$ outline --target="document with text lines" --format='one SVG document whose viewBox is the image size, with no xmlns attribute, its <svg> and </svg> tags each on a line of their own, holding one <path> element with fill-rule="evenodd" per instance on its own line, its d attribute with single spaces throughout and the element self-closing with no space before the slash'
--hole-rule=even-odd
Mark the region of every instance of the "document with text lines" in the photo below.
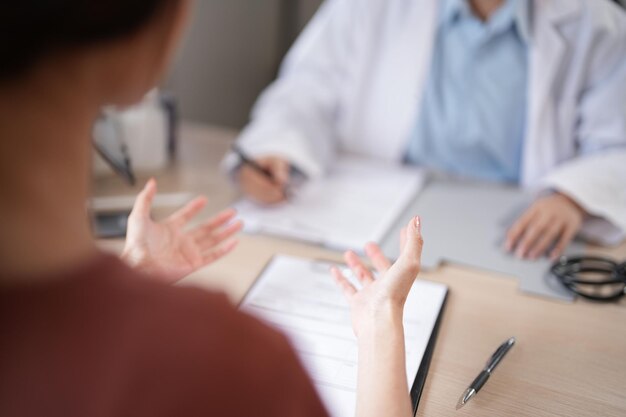
<svg viewBox="0 0 626 417">
<path fill-rule="evenodd" d="M 348 304 L 330 276 L 330 263 L 277 255 L 264 270 L 242 302 L 240 307 L 243 311 L 259 318 L 288 336 L 307 370 L 332 417 L 354 417 L 356 401 L 357 367 L 357 343 L 352 329 Z M 447 294 L 447 287 L 442 284 L 418 280 L 414 285 L 406 302 L 404 320 L 406 347 L 406 365 L 408 388 L 412 387 L 426 351 Z"/>
</svg>

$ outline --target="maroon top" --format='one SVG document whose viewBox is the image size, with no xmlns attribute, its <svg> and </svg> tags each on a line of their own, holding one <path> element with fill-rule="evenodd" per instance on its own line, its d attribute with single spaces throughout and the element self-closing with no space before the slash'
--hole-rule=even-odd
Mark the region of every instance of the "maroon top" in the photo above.
<svg viewBox="0 0 626 417">
<path fill-rule="evenodd" d="M 198 289 L 170 287 L 146 279 L 114 257 L 102 255 L 88 264 L 40 285 L 0 286 L 0 417 L 93 417 L 226 416 L 321 417 L 327 415 L 311 384 L 285 337 L 232 307 L 223 295 L 208 293 Z"/>
</svg>

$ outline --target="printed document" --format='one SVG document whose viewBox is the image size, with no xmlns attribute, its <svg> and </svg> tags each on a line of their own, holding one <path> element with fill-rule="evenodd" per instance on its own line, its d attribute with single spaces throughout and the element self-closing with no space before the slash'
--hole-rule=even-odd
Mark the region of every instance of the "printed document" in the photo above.
<svg viewBox="0 0 626 417">
<path fill-rule="evenodd" d="M 289 201 L 277 206 L 260 206 L 248 200 L 239 201 L 236 207 L 247 231 L 282 236 L 314 243 L 337 249 L 359 249 L 367 242 L 380 242 L 406 207 L 414 200 L 426 181 L 424 171 L 413 168 L 398 166 L 355 157 L 345 157 L 339 159 L 327 177 L 307 182 L 295 191 Z"/>
<path fill-rule="evenodd" d="M 357 364 L 357 343 L 352 329 L 348 304 L 330 276 L 330 263 L 278 255 L 271 261 L 244 299 L 239 308 L 257 317 L 286 334 L 289 338 L 313 381 L 327 409 L 333 417 L 354 417 L 356 402 Z M 413 286 L 405 306 L 404 326 L 406 342 L 406 365 L 408 388 L 412 386 L 446 296 L 447 287 L 441 284 L 418 280 Z M 346 273 L 345 275 L 357 285 L 355 280 Z"/>
</svg>

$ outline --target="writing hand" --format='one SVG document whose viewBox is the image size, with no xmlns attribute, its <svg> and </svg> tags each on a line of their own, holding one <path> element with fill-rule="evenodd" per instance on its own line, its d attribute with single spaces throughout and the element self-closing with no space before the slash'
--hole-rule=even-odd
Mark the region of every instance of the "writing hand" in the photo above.
<svg viewBox="0 0 626 417">
<path fill-rule="evenodd" d="M 244 193 L 253 199 L 261 203 L 268 204 L 275 204 L 286 200 L 285 189 L 290 180 L 290 163 L 282 158 L 270 156 L 261 158 L 255 160 L 260 166 L 268 170 L 272 175 L 273 179 L 269 179 L 246 164 L 242 164 L 237 174 L 237 178 Z"/>
<path fill-rule="evenodd" d="M 186 226 L 206 205 L 206 198 L 198 197 L 161 222 L 155 222 L 150 215 L 152 202 L 157 190 L 156 180 L 151 179 L 138 196 L 128 221 L 126 244 L 122 257 L 129 264 L 170 283 L 174 283 L 195 271 L 221 258 L 233 250 L 238 242 L 232 237 L 243 228 L 241 221 L 231 222 L 237 213 L 232 209 L 226 210 L 191 230 L 186 230 Z"/>
<path fill-rule="evenodd" d="M 505 249 L 510 252 L 514 251 L 517 257 L 523 259 L 536 259 L 544 255 L 551 248 L 549 255 L 554 261 L 561 255 L 579 231 L 586 215 L 585 211 L 571 199 L 562 193 L 554 193 L 554 194 L 540 198 L 524 213 L 508 231 L 505 244 Z"/>
</svg>

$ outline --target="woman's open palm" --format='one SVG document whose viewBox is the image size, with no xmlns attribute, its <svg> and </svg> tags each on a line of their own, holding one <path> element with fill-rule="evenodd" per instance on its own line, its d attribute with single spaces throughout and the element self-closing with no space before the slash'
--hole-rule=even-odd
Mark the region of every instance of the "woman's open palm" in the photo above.
<svg viewBox="0 0 626 417">
<path fill-rule="evenodd" d="M 242 223 L 238 221 L 233 222 L 236 212 L 232 209 L 225 210 L 198 226 L 191 229 L 186 228 L 190 221 L 205 207 L 207 200 L 203 197 L 198 197 L 160 223 L 155 221 L 150 216 L 152 202 L 157 190 L 156 181 L 151 179 L 138 196 L 128 221 L 126 245 L 122 257 L 132 265 L 172 283 L 176 282 L 195 271 L 221 258 L 233 250 L 238 242 L 232 237 L 242 229 Z"/>
</svg>

